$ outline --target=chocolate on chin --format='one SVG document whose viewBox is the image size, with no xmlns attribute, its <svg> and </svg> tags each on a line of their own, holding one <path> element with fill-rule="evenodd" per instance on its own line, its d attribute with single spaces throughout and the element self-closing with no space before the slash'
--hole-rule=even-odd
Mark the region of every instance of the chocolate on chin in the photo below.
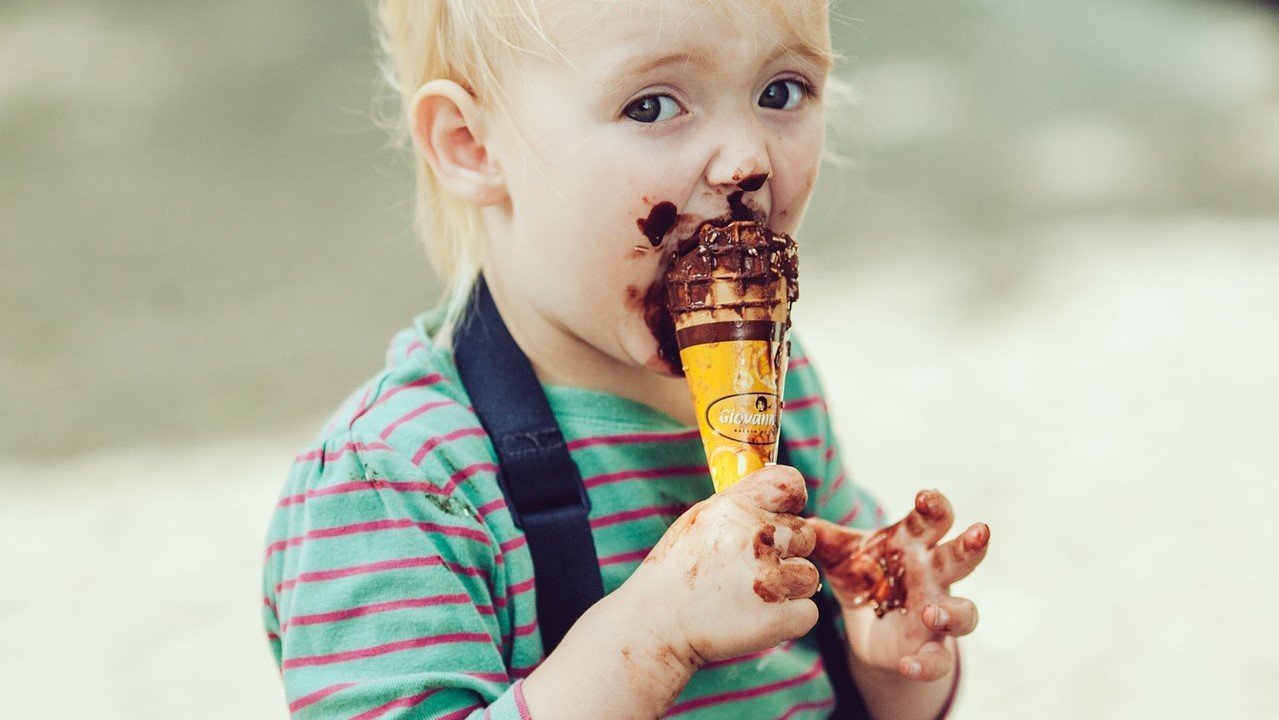
<svg viewBox="0 0 1279 720">
<path fill-rule="evenodd" d="M 718 492 L 775 460 L 789 347 L 787 340 L 791 305 L 798 297 L 798 258 L 794 240 L 755 221 L 740 220 L 724 224 L 704 223 L 693 236 L 680 243 L 665 273 L 666 304 L 672 318 L 684 373 L 688 381 L 714 486 Z"/>
</svg>

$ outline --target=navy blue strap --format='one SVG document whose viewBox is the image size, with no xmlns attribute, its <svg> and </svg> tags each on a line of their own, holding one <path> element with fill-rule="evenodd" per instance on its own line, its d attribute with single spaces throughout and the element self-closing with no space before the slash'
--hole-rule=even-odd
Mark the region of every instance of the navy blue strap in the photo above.
<svg viewBox="0 0 1279 720">
<path fill-rule="evenodd" d="M 594 542 L 589 523 L 589 500 L 578 469 L 572 460 L 559 427 L 527 357 L 515 343 L 499 313 L 483 276 L 479 277 L 470 307 L 454 332 L 454 351 L 459 374 L 476 412 L 499 457 L 499 481 L 516 524 L 524 531 L 534 566 L 537 588 L 537 616 L 545 653 L 549 655 L 577 619 L 604 594 Z"/>
<path fill-rule="evenodd" d="M 585 486 L 530 363 L 513 339 L 495 305 L 483 275 L 477 281 L 470 305 L 454 333 L 453 345 L 458 372 L 476 413 L 500 457 L 498 479 L 516 524 L 524 531 L 535 568 L 538 622 L 545 654 L 549 655 L 580 616 L 605 594 L 588 517 L 590 506 Z M 813 598 L 819 609 L 819 620 L 813 632 L 835 691 L 836 705 L 831 717 L 841 720 L 870 719 L 851 677 L 845 647 L 834 623 L 839 611 L 820 593 Z M 779 444 L 778 463 L 791 464 L 785 444 Z"/>
</svg>

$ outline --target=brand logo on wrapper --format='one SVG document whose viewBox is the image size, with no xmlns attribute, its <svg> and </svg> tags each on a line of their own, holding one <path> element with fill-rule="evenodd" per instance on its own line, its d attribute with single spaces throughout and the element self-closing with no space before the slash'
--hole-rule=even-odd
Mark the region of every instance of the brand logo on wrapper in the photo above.
<svg viewBox="0 0 1279 720">
<path fill-rule="evenodd" d="M 770 445 L 777 441 L 780 404 L 778 396 L 771 393 L 741 393 L 720 398 L 709 404 L 706 413 L 707 424 L 717 435 L 735 441 L 755 445 Z"/>
</svg>

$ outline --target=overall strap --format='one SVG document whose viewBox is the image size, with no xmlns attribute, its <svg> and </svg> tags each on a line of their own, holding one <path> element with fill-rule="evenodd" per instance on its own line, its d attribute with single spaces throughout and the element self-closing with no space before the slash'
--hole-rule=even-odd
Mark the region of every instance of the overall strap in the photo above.
<svg viewBox="0 0 1279 720">
<path fill-rule="evenodd" d="M 454 334 L 454 352 L 459 375 L 483 427 L 491 439 L 499 459 L 498 478 L 514 521 L 524 532 L 532 559 L 537 587 L 537 616 L 545 654 L 549 655 L 577 619 L 604 594 L 596 551 L 588 519 L 590 505 L 584 484 L 529 360 L 516 344 L 501 317 L 482 275 L 477 281 L 472 301 Z"/>
<path fill-rule="evenodd" d="M 454 333 L 453 344 L 459 375 L 482 425 L 492 441 L 499 458 L 498 480 L 515 523 L 524 531 L 533 562 L 536 581 L 538 623 L 546 656 L 551 653 L 578 618 L 605 594 L 588 517 L 590 503 L 584 484 L 529 361 L 510 335 L 482 275 L 477 280 L 471 302 Z M 820 592 L 812 598 L 819 608 L 819 620 L 813 632 L 834 689 L 836 703 L 831 717 L 840 720 L 864 720 L 870 718 L 851 678 L 844 644 L 834 623 L 839 610 Z M 779 443 L 778 463 L 791 464 L 785 443 Z"/>
</svg>

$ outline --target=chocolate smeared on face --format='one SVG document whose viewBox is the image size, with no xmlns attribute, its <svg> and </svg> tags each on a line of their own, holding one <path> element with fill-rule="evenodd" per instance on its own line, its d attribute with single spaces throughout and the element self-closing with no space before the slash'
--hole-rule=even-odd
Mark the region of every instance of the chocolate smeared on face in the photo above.
<svg viewBox="0 0 1279 720">
<path fill-rule="evenodd" d="M 652 335 L 657 342 L 657 356 L 646 364 L 650 369 L 660 372 L 664 370 L 669 374 L 677 377 L 683 375 L 678 346 L 676 342 L 674 323 L 666 309 L 664 284 L 660 281 L 652 283 L 645 291 L 634 285 L 627 286 L 625 297 L 627 306 L 641 313 Z"/>
<path fill-rule="evenodd" d="M 655 248 L 661 244 L 665 236 L 676 223 L 678 216 L 675 205 L 667 200 L 654 205 L 647 218 L 637 219 L 637 226 Z"/>
<path fill-rule="evenodd" d="M 757 210 L 753 210 L 744 203 L 742 199 L 745 193 L 758 191 L 768 179 L 768 173 L 757 173 L 748 176 L 737 183 L 739 190 L 733 192 L 728 195 L 729 216 L 732 221 L 747 220 L 762 222 L 763 214 Z"/>
<path fill-rule="evenodd" d="M 644 295 L 642 303 L 645 321 L 657 343 L 658 358 L 672 375 L 682 377 L 683 371 L 679 356 L 679 348 L 677 343 L 674 322 L 666 306 L 666 288 L 664 282 L 659 281 L 652 284 Z"/>
<path fill-rule="evenodd" d="M 763 185 L 768 178 L 768 173 L 757 173 L 748 176 L 740 181 L 737 185 L 742 190 L 748 192 L 758 191 Z"/>
<path fill-rule="evenodd" d="M 735 221 L 745 220 L 750 221 L 758 220 L 760 214 L 746 206 L 742 201 L 742 197 L 745 191 L 739 190 L 730 193 L 727 199 L 729 207 L 731 219 Z"/>
<path fill-rule="evenodd" d="M 672 376 L 684 376 L 673 313 L 715 308 L 750 314 L 767 313 L 778 301 L 775 289 L 780 281 L 785 281 L 787 306 L 798 298 L 797 274 L 798 260 L 794 240 L 785 234 L 775 233 L 759 222 L 727 218 L 702 223 L 692 235 L 667 248 L 668 255 L 662 277 L 644 292 L 642 301 L 636 302 L 634 293 L 628 293 L 629 304 L 641 306 L 646 324 L 657 343 L 657 359 Z M 730 273 L 736 277 L 739 301 L 734 302 L 711 302 L 710 287 L 715 272 Z M 741 182 L 752 184 L 762 183 L 758 176 L 752 176 Z"/>
</svg>

